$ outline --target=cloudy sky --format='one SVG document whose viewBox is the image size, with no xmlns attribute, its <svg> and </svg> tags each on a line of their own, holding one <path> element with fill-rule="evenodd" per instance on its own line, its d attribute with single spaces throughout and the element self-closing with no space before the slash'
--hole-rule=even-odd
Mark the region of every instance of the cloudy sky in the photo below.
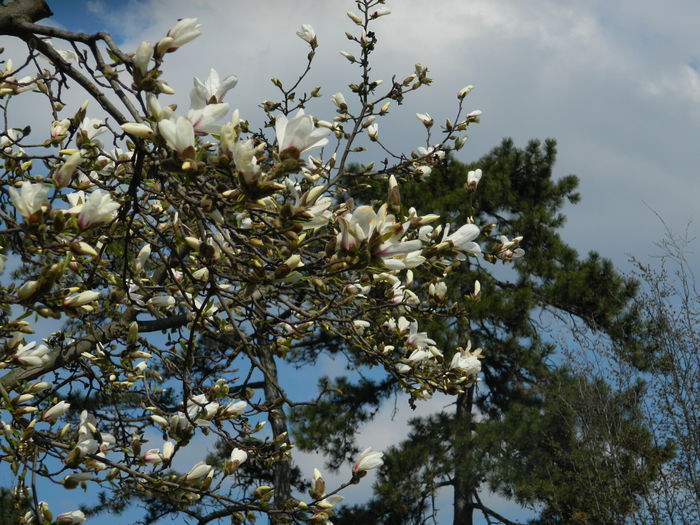
<svg viewBox="0 0 700 525">
<path fill-rule="evenodd" d="M 653 245 L 665 232 L 653 210 L 661 216 L 672 230 L 681 233 L 689 220 L 698 220 L 700 111 L 700 3 L 695 0 L 671 0 L 662 4 L 648 0 L 591 0 L 579 1 L 541 0 L 448 0 L 441 1 L 397 0 L 386 5 L 393 11 L 374 25 L 379 41 L 372 72 L 376 80 L 408 76 L 417 62 L 429 67 L 434 84 L 411 98 L 380 125 L 380 134 L 392 147 L 408 152 L 424 140 L 415 112 L 428 112 L 439 122 L 455 113 L 457 90 L 468 83 L 477 87 L 468 97 L 467 108 L 483 110 L 482 123 L 473 128 L 460 159 L 473 161 L 509 135 L 521 147 L 529 139 L 555 137 L 559 145 L 558 175 L 578 174 L 582 203 L 568 208 L 564 238 L 583 253 L 595 249 L 625 269 L 628 254 L 644 257 L 658 251 Z M 95 1 L 52 0 L 56 24 L 75 30 L 107 29 L 131 52 L 141 40 L 157 41 L 179 17 L 198 17 L 204 34 L 168 58 L 165 77 L 178 93 L 173 98 L 184 108 L 193 75 L 204 79 L 212 66 L 223 75 L 236 74 L 241 81 L 226 100 L 252 122 L 259 121 L 258 102 L 275 96 L 271 75 L 288 82 L 304 67 L 307 46 L 294 34 L 303 22 L 315 27 L 320 45 L 307 88 L 321 85 L 325 98 L 309 110 L 323 120 L 334 116 L 327 97 L 339 90 L 349 96 L 348 83 L 356 80 L 357 72 L 337 51 L 354 51 L 342 33 L 355 29 L 344 13 L 355 4 L 346 0 L 242 1 L 201 0 Z M 690 254 L 691 264 L 698 269 L 698 257 Z M 691 236 L 697 234 L 697 225 L 690 225 Z"/>
</svg>

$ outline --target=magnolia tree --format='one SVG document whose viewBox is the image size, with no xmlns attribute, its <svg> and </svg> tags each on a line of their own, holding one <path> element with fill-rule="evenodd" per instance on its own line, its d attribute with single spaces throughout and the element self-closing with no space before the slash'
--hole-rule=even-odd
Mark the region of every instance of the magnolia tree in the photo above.
<svg viewBox="0 0 700 525">
<path fill-rule="evenodd" d="M 231 75 L 222 79 L 213 69 L 205 82 L 195 78 L 188 109 L 168 105 L 174 89 L 160 74 L 168 55 L 201 34 L 195 18 L 181 19 L 161 39 L 122 51 L 106 33 L 75 33 L 37 23 L 51 13 L 42 0 L 0 4 L 0 29 L 28 45 L 25 57 L 5 57 L 0 89 L 6 128 L 0 137 L 3 185 L 0 195 L 2 286 L 1 339 L 2 459 L 15 476 L 14 495 L 28 509 L 20 521 L 27 524 L 70 524 L 83 522 L 87 508 L 54 515 L 42 499 L 40 477 L 67 488 L 97 486 L 115 499 L 137 497 L 157 502 L 166 513 L 183 513 L 203 525 L 223 518 L 241 524 L 266 515 L 272 523 L 329 523 L 342 490 L 382 464 L 382 453 L 366 449 L 347 472 L 347 483 L 330 488 L 316 468 L 305 493 L 294 489 L 293 454 L 286 413 L 293 407 L 322 398 L 300 399 L 281 381 L 277 368 L 290 348 L 323 334 L 339 339 L 369 366 L 383 368 L 414 402 L 437 392 L 458 394 L 477 381 L 482 355 L 465 340 L 457 348 L 440 348 L 414 319 L 428 315 L 465 317 L 467 302 L 479 300 L 479 283 L 462 304 L 449 302 L 444 277 L 469 258 L 508 259 L 522 255 L 517 241 L 492 236 L 493 225 L 461 224 L 401 206 L 400 187 L 405 180 L 430 180 L 431 167 L 465 143 L 464 133 L 481 113 L 462 111 L 470 85 L 456 93 L 456 116 L 437 127 L 428 113 L 416 115 L 427 136 L 425 145 L 406 153 L 392 152 L 380 139 L 378 123 L 410 93 L 431 83 L 425 66 L 385 83 L 371 75 L 370 57 L 377 43 L 373 23 L 389 13 L 384 0 L 360 0 L 348 15 L 355 28 L 346 34 L 354 49 L 340 54 L 357 68 L 358 80 L 330 97 L 337 109 L 323 121 L 304 112 L 314 98 L 326 96 L 318 86 L 301 94 L 319 43 L 312 26 L 304 25 L 297 34 L 308 46 L 307 67 L 291 87 L 274 78 L 280 101 L 262 101 L 260 115 L 243 115 L 223 99 L 238 80 Z M 362 177 L 383 178 L 388 192 L 384 202 L 353 203 L 343 184 Z M 13 108 L 29 94 L 42 99 L 46 125 L 38 130 L 13 121 Z M 66 89 L 83 90 L 88 100 L 78 108 L 63 103 Z M 216 437 L 219 454 L 207 456 L 201 449 L 202 436 Z M 464 193 L 476 190 L 481 172 L 473 172 Z M 183 453 L 202 459 L 175 469 Z"/>
</svg>

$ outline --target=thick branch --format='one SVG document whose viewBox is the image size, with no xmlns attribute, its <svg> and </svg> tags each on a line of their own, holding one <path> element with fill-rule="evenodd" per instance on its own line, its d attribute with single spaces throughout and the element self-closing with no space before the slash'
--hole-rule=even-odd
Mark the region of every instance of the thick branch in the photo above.
<svg viewBox="0 0 700 525">
<path fill-rule="evenodd" d="M 54 14 L 44 0 L 16 0 L 6 5 L 0 5 L 0 34 L 15 34 L 17 27 L 23 23 L 32 23 L 51 16 Z"/>
<path fill-rule="evenodd" d="M 126 335 L 128 331 L 128 323 L 124 321 L 114 321 L 102 328 L 96 327 L 93 335 L 82 338 L 64 347 L 54 350 L 48 354 L 45 362 L 37 366 L 12 370 L 0 379 L 0 385 L 9 391 L 24 382 L 33 380 L 48 372 L 55 370 L 78 359 L 83 352 L 91 352 L 100 343 L 105 343 L 109 341 Z"/>
<path fill-rule="evenodd" d="M 483 504 L 476 491 L 475 490 L 474 495 L 476 502 L 473 506 L 486 514 L 491 516 L 503 523 L 505 525 L 521 525 L 516 522 L 511 521 L 506 518 Z"/>
<path fill-rule="evenodd" d="M 95 328 L 93 335 L 87 336 L 73 342 L 65 347 L 59 348 L 49 353 L 47 361 L 38 366 L 15 369 L 0 378 L 0 385 L 9 391 L 24 382 L 36 379 L 44 374 L 60 368 L 76 360 L 85 352 L 91 353 L 98 344 L 104 344 L 127 335 L 130 319 L 127 318 L 123 320 L 114 321 L 101 328 Z M 139 332 L 144 333 L 170 329 L 182 326 L 188 322 L 188 317 L 183 315 L 168 318 L 139 322 Z"/>
</svg>

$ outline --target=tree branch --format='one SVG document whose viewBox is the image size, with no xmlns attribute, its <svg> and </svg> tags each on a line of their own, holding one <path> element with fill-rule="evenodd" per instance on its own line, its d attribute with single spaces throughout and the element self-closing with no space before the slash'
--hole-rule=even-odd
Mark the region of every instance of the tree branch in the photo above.
<svg viewBox="0 0 700 525">
<path fill-rule="evenodd" d="M 49 352 L 47 361 L 37 366 L 14 369 L 0 378 L 0 385 L 9 391 L 24 382 L 36 379 L 46 373 L 62 367 L 76 360 L 85 352 L 92 352 L 98 344 L 105 344 L 115 339 L 127 336 L 131 316 L 125 315 L 124 319 L 111 322 L 105 326 L 95 328 L 94 335 L 86 336 L 64 347 Z M 175 328 L 182 326 L 188 322 L 188 316 L 182 315 L 168 318 L 139 322 L 139 333 L 145 333 Z"/>
<path fill-rule="evenodd" d="M 16 0 L 6 5 L 0 5 L 0 34 L 16 35 L 15 31 L 20 24 L 25 23 L 32 23 L 51 16 L 54 14 L 44 0 Z"/>
</svg>

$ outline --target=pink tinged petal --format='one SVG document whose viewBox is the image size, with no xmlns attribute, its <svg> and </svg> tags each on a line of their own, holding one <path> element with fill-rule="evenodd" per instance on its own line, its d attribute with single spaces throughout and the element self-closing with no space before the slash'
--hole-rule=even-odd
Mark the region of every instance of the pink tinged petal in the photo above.
<svg viewBox="0 0 700 525">
<path fill-rule="evenodd" d="M 362 452 L 359 459 L 355 464 L 351 470 L 355 473 L 365 471 L 380 467 L 383 463 L 383 453 L 374 451 L 369 447 Z"/>
</svg>

